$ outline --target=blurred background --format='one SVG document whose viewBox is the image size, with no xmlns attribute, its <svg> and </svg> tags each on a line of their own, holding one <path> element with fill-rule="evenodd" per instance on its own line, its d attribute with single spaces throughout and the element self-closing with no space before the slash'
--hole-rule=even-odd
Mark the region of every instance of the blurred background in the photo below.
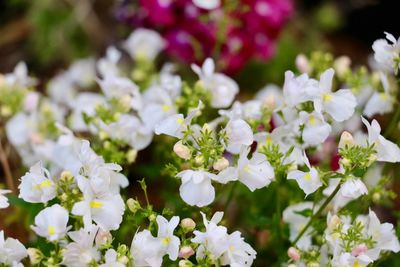
<svg viewBox="0 0 400 267">
<path fill-rule="evenodd" d="M 174 32 L 181 20 L 173 23 L 168 20 L 168 14 L 176 17 L 183 16 L 179 8 L 186 7 L 188 1 L 177 0 L 173 2 L 175 14 L 170 10 L 164 9 L 162 5 L 157 5 L 158 1 L 149 1 L 69 0 L 52 1 L 48 0 L 32 1 L 18 0 L 0 0 L 0 73 L 10 72 L 20 60 L 26 61 L 31 72 L 42 79 L 46 79 L 78 58 L 90 56 L 99 57 L 109 45 L 114 45 L 129 34 L 135 27 L 152 27 L 160 31 L 170 42 L 174 42 Z M 292 1 L 269 1 L 275 17 L 265 18 L 270 24 L 276 23 L 275 27 L 266 30 L 266 35 L 273 43 L 273 48 L 264 50 L 258 60 L 245 58 L 245 65 L 240 59 L 229 57 L 227 63 L 235 68 L 229 70 L 245 88 L 258 89 L 268 82 L 281 82 L 284 70 L 293 68 L 295 56 L 300 52 L 305 53 L 316 49 L 331 52 L 336 56 L 346 54 L 356 63 L 366 63 L 373 41 L 384 37 L 383 32 L 388 31 L 398 36 L 400 30 L 396 19 L 397 1 L 385 0 L 344 0 L 332 1 L 314 0 Z M 235 12 L 243 7 L 241 2 L 249 3 L 262 10 L 261 1 L 227 1 L 232 3 L 231 9 Z M 260 21 L 246 22 L 247 33 L 257 32 L 263 17 Z M 201 26 L 189 29 L 195 37 L 209 30 L 213 27 L 201 29 Z M 224 33 L 231 34 L 246 42 L 243 31 Z M 185 47 L 178 46 L 169 49 L 167 55 L 174 55 L 173 49 L 185 51 Z M 196 20 L 201 21 L 206 14 L 194 14 Z M 234 14 L 238 20 L 246 20 L 245 15 L 238 17 Z M 247 48 L 238 52 L 242 58 Z M 186 55 L 186 61 L 190 61 L 191 57 Z M 255 69 L 258 77 L 253 76 Z M 155 15 L 162 19 L 157 21 Z M 247 78 L 251 72 L 252 78 Z M 203 51 L 208 50 L 202 46 Z M 201 62 L 201 57 L 196 59 Z"/>
</svg>

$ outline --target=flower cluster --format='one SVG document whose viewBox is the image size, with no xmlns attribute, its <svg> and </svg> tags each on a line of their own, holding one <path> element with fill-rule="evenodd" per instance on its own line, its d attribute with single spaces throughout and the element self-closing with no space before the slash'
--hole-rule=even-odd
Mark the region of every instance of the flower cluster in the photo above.
<svg viewBox="0 0 400 267">
<path fill-rule="evenodd" d="M 174 65 L 167 63 L 157 72 L 156 57 L 165 46 L 160 35 L 150 30 L 138 29 L 121 45 L 135 63 L 134 67 L 123 64 L 121 51 L 111 46 L 101 60 L 87 59 L 79 61 L 49 81 L 45 95 L 35 91 L 36 80 L 30 77 L 24 64 L 19 64 L 12 73 L 0 76 L 0 91 L 6 98 L 0 102 L 8 141 L 12 144 L 29 170 L 20 179 L 18 200 L 9 201 L 10 190 L 0 189 L 0 209 L 10 209 L 10 203 L 27 207 L 32 215 L 30 226 L 32 247 L 27 248 L 19 241 L 0 232 L 0 266 L 21 266 L 26 262 L 39 266 L 187 266 L 251 266 L 257 255 L 268 253 L 273 261 L 292 266 L 367 266 L 385 258 L 390 252 L 399 253 L 400 246 L 393 224 L 381 223 L 373 209 L 391 202 L 396 195 L 390 189 L 391 178 L 395 173 L 392 163 L 400 162 L 400 147 L 390 140 L 397 126 L 400 109 L 384 132 L 374 115 L 387 114 L 394 109 L 399 91 L 395 82 L 398 66 L 396 44 L 386 47 L 380 39 L 373 46 L 377 63 L 370 72 L 365 66 L 353 70 L 347 57 L 334 58 L 329 54 L 318 52 L 307 57 L 300 54 L 296 63 L 300 73 L 286 72 L 283 86 L 267 85 L 250 100 L 236 101 L 240 86 L 230 77 L 216 71 L 215 62 L 209 57 L 200 65 L 192 64 L 191 69 L 198 77 L 190 82 L 176 73 Z M 149 200 L 145 178 L 139 182 L 146 202 L 139 200 L 132 182 L 137 178 L 133 169 L 141 167 L 144 149 L 154 153 L 165 168 L 153 168 L 165 188 L 165 203 L 152 205 Z M 237 227 L 232 223 L 222 220 L 224 212 L 214 212 L 224 206 L 227 220 L 238 214 L 237 220 L 244 223 L 243 235 L 254 234 L 255 238 L 246 242 L 239 231 L 229 232 L 227 226 Z M 214 1 L 193 1 L 198 5 L 210 4 Z M 194 223 L 201 216 L 203 223 Z M 137 156 L 140 162 L 133 165 Z"/>
<path fill-rule="evenodd" d="M 124 3 L 117 11 L 117 17 L 135 28 L 140 27 L 152 29 L 158 29 L 166 43 L 166 51 L 171 55 L 175 56 L 188 63 L 201 61 L 218 53 L 220 67 L 227 73 L 233 73 L 242 69 L 247 62 L 254 58 L 265 60 L 269 59 L 274 53 L 276 39 L 282 27 L 292 12 L 292 1 L 288 0 L 281 1 L 269 0 L 243 0 L 239 1 L 203 0 L 164 1 L 158 0 L 145 0 L 135 4 L 128 2 Z"/>
</svg>

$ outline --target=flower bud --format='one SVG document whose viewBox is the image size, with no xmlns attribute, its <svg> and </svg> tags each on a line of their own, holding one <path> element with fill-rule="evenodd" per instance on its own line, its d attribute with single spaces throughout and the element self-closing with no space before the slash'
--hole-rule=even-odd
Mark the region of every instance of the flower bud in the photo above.
<svg viewBox="0 0 400 267">
<path fill-rule="evenodd" d="M 213 168 L 218 171 L 222 171 L 223 170 L 229 166 L 229 161 L 224 157 L 223 157 L 219 159 L 215 162 L 214 161 Z"/>
<path fill-rule="evenodd" d="M 295 261 L 301 260 L 300 259 L 300 255 L 299 251 L 295 248 L 294 247 L 290 247 L 287 252 L 287 253 L 289 257 L 290 258 Z"/>
<path fill-rule="evenodd" d="M 37 133 L 31 133 L 29 137 L 31 142 L 34 144 L 42 144 L 43 142 L 43 138 L 41 134 Z"/>
<path fill-rule="evenodd" d="M 208 123 L 205 123 L 202 128 L 202 131 L 206 132 L 205 131 L 211 132 L 212 130 L 212 129 Z"/>
<path fill-rule="evenodd" d="M 131 106 L 132 98 L 128 95 L 124 95 L 123 97 L 119 99 L 119 104 L 120 104 L 122 109 L 125 111 L 129 111 Z"/>
<path fill-rule="evenodd" d="M 319 267 L 320 266 L 319 263 L 315 262 L 311 262 L 309 263 L 308 263 L 307 267 Z"/>
<path fill-rule="evenodd" d="M 332 231 L 338 227 L 342 222 L 340 218 L 335 214 L 336 215 L 333 215 L 330 219 L 328 223 L 328 228 L 331 232 Z"/>
<path fill-rule="evenodd" d="M 361 255 L 365 253 L 368 249 L 368 248 L 365 243 L 358 245 L 355 247 L 353 249 L 351 254 L 356 257 Z"/>
<path fill-rule="evenodd" d="M 194 230 L 196 226 L 196 223 L 190 218 L 184 218 L 186 219 L 182 219 L 180 224 L 183 229 L 188 232 Z"/>
<path fill-rule="evenodd" d="M 150 221 L 155 221 L 156 219 L 156 215 L 155 214 L 151 214 L 151 216 L 150 214 L 148 218 L 149 220 Z"/>
<path fill-rule="evenodd" d="M 71 172 L 69 171 L 63 171 L 60 176 L 60 180 L 65 181 L 67 181 L 73 178 L 73 176 Z"/>
<path fill-rule="evenodd" d="M 39 264 L 43 256 L 42 252 L 38 249 L 34 248 L 28 248 L 27 251 L 27 253 L 29 257 L 30 263 L 33 265 Z"/>
<path fill-rule="evenodd" d="M 368 159 L 368 164 L 367 162 L 368 166 L 369 166 L 373 164 L 377 159 L 377 158 L 376 154 L 371 154 Z"/>
<path fill-rule="evenodd" d="M 100 140 L 104 140 L 108 138 L 109 137 L 108 133 L 102 130 L 99 131 L 99 136 Z"/>
<path fill-rule="evenodd" d="M 263 107 L 271 111 L 273 111 L 276 107 L 276 102 L 275 97 L 274 95 L 270 95 L 266 97 L 263 102 Z"/>
<path fill-rule="evenodd" d="M 350 147 L 350 146 L 354 145 L 354 140 L 352 134 L 346 131 L 344 131 L 341 135 L 338 147 L 340 148 L 344 148 L 346 145 Z"/>
<path fill-rule="evenodd" d="M 181 267 L 190 267 L 194 265 L 189 261 L 187 260 L 180 260 L 178 266 Z"/>
<path fill-rule="evenodd" d="M 337 74 L 339 77 L 343 77 L 350 69 L 350 67 L 351 61 L 349 57 L 345 56 L 340 56 L 342 57 L 337 58 L 334 63 L 334 69 L 335 69 Z"/>
<path fill-rule="evenodd" d="M 133 149 L 131 149 L 127 152 L 126 156 L 128 163 L 132 163 L 135 162 L 137 155 L 137 151 Z"/>
<path fill-rule="evenodd" d="M 0 114 L 5 117 L 7 117 L 11 115 L 12 113 L 12 111 L 10 107 L 9 106 L 5 106 L 5 105 L 1 107 Z"/>
<path fill-rule="evenodd" d="M 118 262 L 123 264 L 126 265 L 127 265 L 128 261 L 129 263 L 129 259 L 128 257 L 124 255 L 124 256 L 119 257 L 117 260 Z"/>
<path fill-rule="evenodd" d="M 194 163 L 197 165 L 195 166 L 200 166 L 204 163 L 204 159 L 203 155 L 199 155 L 195 157 Z"/>
<path fill-rule="evenodd" d="M 24 109 L 27 111 L 34 111 L 37 107 L 37 105 L 39 101 L 39 94 L 35 92 L 29 92 L 25 97 L 23 105 L 24 105 Z"/>
<path fill-rule="evenodd" d="M 381 198 L 381 194 L 379 192 L 375 192 L 374 194 L 373 192 L 372 199 L 375 203 L 379 202 Z"/>
<path fill-rule="evenodd" d="M 192 247 L 188 246 L 184 246 L 180 249 L 179 253 L 179 257 L 181 258 L 185 258 L 186 259 L 190 257 L 195 253 Z"/>
<path fill-rule="evenodd" d="M 309 61 L 305 55 L 301 54 L 299 54 L 296 58 L 295 62 L 296 66 L 300 72 L 305 73 L 309 73 L 311 70 L 311 65 L 310 67 Z"/>
<path fill-rule="evenodd" d="M 351 160 L 350 160 L 347 158 L 342 158 L 340 161 L 341 165 L 344 165 L 342 166 L 347 167 L 351 165 Z"/>
<path fill-rule="evenodd" d="M 141 209 L 140 203 L 136 200 L 132 198 L 129 198 L 126 203 L 126 206 L 127 204 L 129 210 L 133 213 L 135 213 L 140 209 Z"/>
<path fill-rule="evenodd" d="M 102 246 L 108 243 L 111 243 L 112 239 L 112 236 L 110 232 L 102 229 L 100 228 L 95 238 L 95 242 L 97 246 Z"/>
<path fill-rule="evenodd" d="M 182 144 L 182 141 L 178 141 L 174 146 L 173 149 L 177 156 L 183 159 L 188 160 L 190 157 L 191 156 L 190 149 L 186 146 Z"/>
</svg>

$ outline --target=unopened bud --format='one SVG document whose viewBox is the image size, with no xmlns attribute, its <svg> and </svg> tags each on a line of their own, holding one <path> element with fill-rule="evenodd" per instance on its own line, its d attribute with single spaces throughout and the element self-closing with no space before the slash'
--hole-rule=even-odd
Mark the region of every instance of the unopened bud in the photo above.
<svg viewBox="0 0 400 267">
<path fill-rule="evenodd" d="M 194 230 L 196 226 L 196 223 L 190 218 L 184 218 L 186 219 L 182 219 L 180 224 L 183 229 L 188 232 Z"/>
<path fill-rule="evenodd" d="M 305 73 L 309 73 L 311 70 L 311 65 L 310 67 L 309 61 L 305 55 L 301 54 L 299 54 L 296 58 L 295 62 L 296 66 L 300 72 Z"/>
<path fill-rule="evenodd" d="M 319 263 L 315 262 L 311 262 L 309 263 L 308 263 L 307 267 L 318 267 L 321 265 Z"/>
<path fill-rule="evenodd" d="M 126 95 L 121 98 L 120 97 L 119 104 L 120 104 L 122 109 L 125 111 L 129 111 L 131 107 L 132 99 L 129 95 Z"/>
<path fill-rule="evenodd" d="M 194 162 L 197 166 L 201 166 L 204 162 L 204 157 L 201 155 L 197 155 L 194 161 Z"/>
<path fill-rule="evenodd" d="M 11 115 L 12 113 L 12 111 L 10 107 L 8 106 L 4 106 L 6 105 L 2 106 L 0 112 L 2 116 L 7 117 Z"/>
<path fill-rule="evenodd" d="M 111 243 L 112 239 L 112 236 L 110 232 L 102 229 L 100 228 L 95 238 L 95 242 L 97 246 L 102 246 L 108 243 Z"/>
<path fill-rule="evenodd" d="M 72 179 L 73 177 L 72 173 L 69 171 L 63 171 L 60 176 L 60 180 L 66 181 Z"/>
<path fill-rule="evenodd" d="M 183 145 L 181 141 L 179 141 L 174 145 L 173 149 L 177 156 L 183 159 L 188 160 L 190 158 L 191 154 L 190 150 L 187 146 Z"/>
<path fill-rule="evenodd" d="M 343 77 L 350 69 L 351 61 L 349 57 L 347 56 L 342 56 L 338 58 L 337 58 L 334 63 L 334 69 L 335 69 L 337 74 L 339 77 Z"/>
<path fill-rule="evenodd" d="M 214 161 L 213 168 L 218 171 L 222 171 L 223 170 L 229 166 L 229 161 L 224 157 L 223 157 L 219 159 L 215 162 Z"/>
<path fill-rule="evenodd" d="M 179 257 L 181 258 L 185 258 L 186 259 L 190 257 L 195 253 L 192 247 L 188 246 L 184 246 L 180 249 L 179 253 Z"/>
<path fill-rule="evenodd" d="M 353 248 L 352 252 L 351 254 L 356 257 L 361 255 L 365 253 L 368 249 L 368 246 L 367 248 L 366 244 L 360 244 Z"/>
<path fill-rule="evenodd" d="M 350 146 L 354 145 L 354 140 L 352 134 L 346 131 L 344 131 L 341 135 L 339 143 L 339 148 L 345 148 L 345 146 L 351 147 Z"/>
<path fill-rule="evenodd" d="M 28 248 L 27 251 L 27 253 L 29 257 L 30 263 L 33 265 L 39 264 L 39 263 L 42 259 L 43 255 L 41 251 L 39 249 L 33 248 Z"/>
<path fill-rule="evenodd" d="M 340 218 L 335 214 L 336 215 L 333 215 L 330 219 L 328 223 L 328 228 L 331 232 L 332 231 L 338 227 L 342 222 Z"/>
<path fill-rule="evenodd" d="M 132 198 L 129 198 L 126 203 L 128 207 L 128 208 L 132 213 L 136 213 L 139 209 L 141 209 L 140 203 L 136 200 Z"/>
<path fill-rule="evenodd" d="M 99 136 L 100 140 L 105 140 L 109 137 L 108 133 L 102 130 L 99 131 Z"/>
<path fill-rule="evenodd" d="M 287 253 L 289 257 L 290 258 L 295 261 L 296 261 L 300 260 L 300 256 L 301 257 L 299 252 L 296 248 L 292 247 L 290 247 L 287 252 Z"/>
<path fill-rule="evenodd" d="M 34 111 L 37 107 L 37 105 L 39 101 L 39 94 L 36 92 L 30 92 L 25 96 L 24 103 L 24 109 L 27 111 Z"/>
<path fill-rule="evenodd" d="M 180 260 L 178 266 L 181 267 L 190 267 L 194 265 L 189 261 L 187 260 Z"/>
<path fill-rule="evenodd" d="M 149 221 L 155 221 L 156 219 L 156 215 L 154 214 L 152 214 L 148 216 Z"/>
<path fill-rule="evenodd" d="M 351 160 L 350 160 L 347 158 L 342 158 L 340 161 L 342 166 L 343 165 L 345 167 L 347 167 L 351 165 Z"/>
<path fill-rule="evenodd" d="M 375 192 L 374 194 L 373 192 L 372 199 L 375 203 L 379 202 L 381 198 L 381 194 L 379 192 Z"/>
<path fill-rule="evenodd" d="M 128 163 L 132 163 L 135 162 L 137 155 L 137 151 L 133 149 L 131 149 L 127 152 L 126 156 Z"/>
<path fill-rule="evenodd" d="M 275 97 L 274 95 L 270 95 L 266 97 L 263 102 L 263 107 L 264 107 L 269 110 L 272 111 L 276 108 L 276 102 Z"/>
<path fill-rule="evenodd" d="M 127 265 L 128 261 L 129 263 L 129 258 L 128 257 L 124 255 L 124 256 L 119 257 L 117 261 L 120 263 L 125 264 L 123 265 Z"/>
<path fill-rule="evenodd" d="M 205 131 L 211 132 L 212 130 L 212 129 L 208 123 L 205 123 L 202 128 L 202 131 L 206 132 Z"/>
</svg>

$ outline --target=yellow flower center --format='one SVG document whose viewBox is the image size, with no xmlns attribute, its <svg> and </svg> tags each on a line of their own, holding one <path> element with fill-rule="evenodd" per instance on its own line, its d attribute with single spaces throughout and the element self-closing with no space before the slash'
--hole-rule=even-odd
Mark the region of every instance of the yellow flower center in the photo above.
<svg viewBox="0 0 400 267">
<path fill-rule="evenodd" d="M 41 189 L 48 187 L 51 187 L 53 183 L 52 182 L 51 180 L 47 179 L 46 180 L 37 185 L 34 185 L 33 188 L 34 189 L 38 190 Z"/>
<path fill-rule="evenodd" d="M 55 227 L 51 226 L 48 226 L 47 231 L 49 235 L 54 235 L 56 231 L 55 232 Z"/>
<path fill-rule="evenodd" d="M 247 164 L 243 169 L 244 172 L 248 173 L 250 170 L 250 168 Z"/>
<path fill-rule="evenodd" d="M 324 102 L 328 102 L 332 100 L 332 98 L 333 98 L 331 94 L 324 94 L 323 96 L 323 100 Z"/>
<path fill-rule="evenodd" d="M 356 261 L 353 263 L 353 267 L 361 267 L 361 266 L 358 261 Z"/>
<path fill-rule="evenodd" d="M 230 247 L 229 245 L 229 249 L 231 252 L 235 251 L 235 246 L 231 245 Z"/>
<path fill-rule="evenodd" d="M 91 201 L 90 203 L 90 207 L 94 209 L 99 209 L 103 207 L 103 203 L 102 203 L 98 201 Z"/>
<path fill-rule="evenodd" d="M 307 174 L 304 174 L 303 178 L 305 178 L 303 179 L 307 181 L 311 180 L 311 174 L 310 173 L 306 173 Z"/>
<path fill-rule="evenodd" d="M 171 108 L 171 106 L 166 104 L 165 103 L 162 107 L 162 111 L 165 112 L 169 111 Z"/>
<path fill-rule="evenodd" d="M 271 144 L 272 143 L 272 139 L 271 136 L 269 136 L 267 137 L 265 142 L 267 143 L 265 144 Z"/>
<path fill-rule="evenodd" d="M 178 124 L 183 124 L 184 123 L 184 119 L 180 118 L 177 118 L 176 121 Z"/>
<path fill-rule="evenodd" d="M 170 243 L 171 239 L 170 237 L 167 237 L 162 239 L 162 244 L 167 245 Z"/>
<path fill-rule="evenodd" d="M 314 115 L 310 115 L 309 119 L 309 123 L 312 125 L 315 125 L 317 123 L 316 119 Z"/>
<path fill-rule="evenodd" d="M 387 101 L 388 99 L 388 95 L 384 93 L 381 93 L 380 92 L 379 97 L 382 101 Z"/>
</svg>

